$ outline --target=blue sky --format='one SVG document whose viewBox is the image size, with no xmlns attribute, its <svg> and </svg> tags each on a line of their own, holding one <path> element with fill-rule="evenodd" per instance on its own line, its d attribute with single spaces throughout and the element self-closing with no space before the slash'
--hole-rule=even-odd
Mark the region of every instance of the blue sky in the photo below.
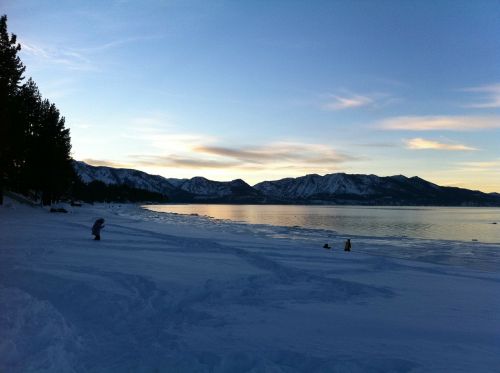
<svg viewBox="0 0 500 373">
<path fill-rule="evenodd" d="M 500 2 L 496 1 L 159 1 L 2 1 L 1 13 L 7 13 L 10 32 L 16 33 L 23 47 L 21 58 L 43 94 L 58 105 L 71 130 L 74 158 L 93 164 L 135 168 L 169 177 L 203 176 L 216 180 L 245 179 L 248 183 L 314 173 L 324 174 L 333 172 L 417 175 L 439 184 L 500 192 Z"/>
</svg>

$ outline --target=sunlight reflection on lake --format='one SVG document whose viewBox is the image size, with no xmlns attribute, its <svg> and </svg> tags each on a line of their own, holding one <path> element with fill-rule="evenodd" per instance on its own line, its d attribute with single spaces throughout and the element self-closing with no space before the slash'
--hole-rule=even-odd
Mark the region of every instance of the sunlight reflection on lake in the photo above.
<svg viewBox="0 0 500 373">
<path fill-rule="evenodd" d="M 235 205 L 183 204 L 145 205 L 150 211 L 184 214 L 197 214 L 201 216 L 207 216 L 218 219 L 225 219 L 253 224 L 265 224 L 282 226 L 324 229 L 334 231 L 340 234 L 385 237 L 404 237 L 448 240 L 469 241 L 477 240 L 481 242 L 500 243 L 500 208 L 424 207 L 376 207 L 354 206 L 314 206 L 292 205 Z"/>
</svg>

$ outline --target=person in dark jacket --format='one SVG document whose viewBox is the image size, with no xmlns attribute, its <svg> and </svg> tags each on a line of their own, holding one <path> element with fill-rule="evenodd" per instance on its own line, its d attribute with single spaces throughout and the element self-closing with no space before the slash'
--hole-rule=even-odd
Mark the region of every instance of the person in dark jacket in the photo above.
<svg viewBox="0 0 500 373">
<path fill-rule="evenodd" d="M 92 228 L 92 233 L 95 237 L 94 240 L 100 240 L 100 233 L 103 228 L 104 228 L 104 224 L 105 220 L 102 218 L 100 218 L 96 220 Z"/>
<path fill-rule="evenodd" d="M 347 239 L 345 243 L 344 251 L 351 251 L 351 245 L 352 247 L 350 239 Z"/>
</svg>

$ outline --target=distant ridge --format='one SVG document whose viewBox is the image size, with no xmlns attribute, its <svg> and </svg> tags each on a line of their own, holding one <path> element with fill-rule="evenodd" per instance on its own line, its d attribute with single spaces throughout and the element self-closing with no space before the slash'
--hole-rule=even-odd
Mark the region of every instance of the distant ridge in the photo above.
<svg viewBox="0 0 500 373">
<path fill-rule="evenodd" d="M 100 181 L 107 185 L 119 184 L 123 184 L 133 188 L 142 189 L 168 196 L 170 202 L 215 203 L 266 203 L 267 199 L 263 194 L 240 179 L 227 182 L 212 181 L 202 177 L 195 177 L 188 179 L 165 178 L 158 175 L 151 175 L 144 172 L 131 169 L 125 169 L 102 166 L 93 166 L 81 161 L 74 161 L 74 167 L 77 174 L 83 182 L 87 184 L 93 181 Z"/>
<path fill-rule="evenodd" d="M 83 182 L 101 181 L 106 184 L 122 184 L 132 187 L 166 195 L 171 202 L 211 203 L 302 204 L 382 205 L 473 206 L 500 206 L 500 195 L 496 193 L 486 193 L 460 188 L 439 186 L 416 176 L 410 177 L 399 175 L 384 177 L 372 175 L 337 173 L 322 176 L 315 174 L 294 178 L 285 178 L 280 180 L 260 182 L 252 187 L 241 179 L 226 182 L 214 181 L 201 177 L 186 179 L 165 178 L 158 175 L 151 175 L 141 171 L 100 166 L 92 166 L 80 161 L 74 161 L 75 170 Z"/>
<path fill-rule="evenodd" d="M 257 184 L 253 187 L 265 195 L 285 202 L 290 201 L 297 203 L 323 203 L 363 205 L 425 205 L 448 206 L 500 206 L 500 197 L 494 195 L 466 189 L 450 187 L 442 187 L 416 176 L 410 178 L 400 175 L 385 177 L 381 177 L 374 175 L 336 173 L 323 176 L 314 174 L 296 178 L 289 178 L 273 181 L 265 181 Z"/>
<path fill-rule="evenodd" d="M 176 186 L 163 177 L 158 175 L 153 175 L 140 171 L 131 169 L 115 168 L 103 166 L 93 166 L 81 161 L 73 161 L 74 168 L 81 181 L 87 184 L 93 181 L 100 181 L 107 185 L 120 185 L 120 184 L 139 189 L 143 189 L 152 192 L 168 195 L 172 193 L 176 188 Z"/>
</svg>

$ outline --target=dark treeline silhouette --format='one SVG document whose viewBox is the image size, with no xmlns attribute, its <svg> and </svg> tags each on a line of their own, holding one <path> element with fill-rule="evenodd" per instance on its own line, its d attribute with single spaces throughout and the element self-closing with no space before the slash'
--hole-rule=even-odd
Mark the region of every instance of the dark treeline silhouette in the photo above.
<svg viewBox="0 0 500 373">
<path fill-rule="evenodd" d="M 47 99 L 43 99 L 36 84 L 31 78 L 23 84 L 25 68 L 17 53 L 22 49 L 14 34 L 9 35 L 7 29 L 7 16 L 3 14 L 0 18 L 0 205 L 3 201 L 3 190 L 7 189 L 40 197 L 44 205 L 49 204 L 67 193 L 75 178 L 70 156 L 71 144 L 69 129 L 65 129 L 65 118 L 61 116 L 56 106 Z"/>
<path fill-rule="evenodd" d="M 43 98 L 35 82 L 30 77 L 25 83 L 24 73 L 26 68 L 18 56 L 21 46 L 18 42 L 15 34 L 9 35 L 7 28 L 7 16 L 0 16 L 0 204 L 3 203 L 4 190 L 15 191 L 48 205 L 62 198 L 90 202 L 109 202 L 113 201 L 126 202 L 148 201 L 155 202 L 167 202 L 167 196 L 125 185 L 109 185 L 96 181 L 87 184 L 83 183 L 77 175 L 72 165 L 70 131 L 65 126 L 65 119 L 53 103 Z"/>
<path fill-rule="evenodd" d="M 108 185 L 100 181 L 93 181 L 87 184 L 86 184 L 78 180 L 73 184 L 72 191 L 72 196 L 78 200 L 86 202 L 140 202 L 147 201 L 155 203 L 168 202 L 168 198 L 162 194 L 136 188 L 123 184 L 118 185 L 114 184 Z"/>
</svg>

